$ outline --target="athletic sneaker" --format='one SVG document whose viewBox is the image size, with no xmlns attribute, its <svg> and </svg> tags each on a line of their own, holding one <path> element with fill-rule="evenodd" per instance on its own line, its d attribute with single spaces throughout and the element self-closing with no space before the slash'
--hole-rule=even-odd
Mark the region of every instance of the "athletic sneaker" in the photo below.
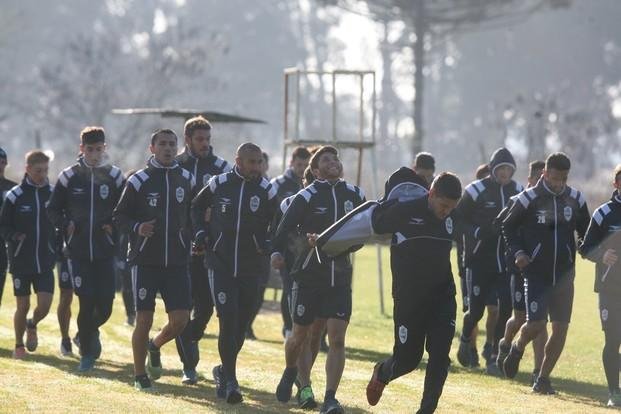
<svg viewBox="0 0 621 414">
<path fill-rule="evenodd" d="M 148 376 L 144 374 L 135 377 L 134 388 L 139 391 L 147 392 L 151 392 L 153 389 L 152 383 Z"/>
<path fill-rule="evenodd" d="M 79 372 L 86 372 L 92 370 L 94 367 L 95 362 L 95 358 L 91 355 L 85 355 L 81 357 L 78 369 Z"/>
<path fill-rule="evenodd" d="M 537 369 L 538 370 L 534 370 L 531 375 L 531 382 L 533 385 L 534 386 L 536 382 L 538 377 L 539 377 L 539 372 L 541 372 Z"/>
<path fill-rule="evenodd" d="M 366 394 L 368 403 L 372 406 L 375 406 L 379 401 L 381 397 L 386 384 L 379 379 L 379 374 L 382 364 L 380 361 L 375 366 L 373 370 L 372 376 L 366 388 Z"/>
<path fill-rule="evenodd" d="M 214 380 L 216 387 L 216 394 L 218 398 L 222 399 L 226 398 L 226 385 L 225 376 L 221 364 L 213 368 L 212 372 Z"/>
<path fill-rule="evenodd" d="M 320 414 L 344 414 L 344 411 L 338 400 L 334 398 L 331 399 L 327 400 L 325 400 L 321 408 Z"/>
<path fill-rule="evenodd" d="M 153 339 L 150 339 L 148 345 L 148 357 L 147 364 L 146 368 L 148 373 L 153 380 L 156 380 L 160 378 L 162 373 L 162 368 L 160 350 L 153 343 Z"/>
<path fill-rule="evenodd" d="M 38 341 L 37 328 L 32 319 L 28 319 L 26 323 L 26 347 L 29 352 L 33 352 L 37 349 Z"/>
<path fill-rule="evenodd" d="M 460 339 L 460 344 L 458 349 L 457 358 L 460 364 L 465 367 L 471 367 L 471 350 L 473 349 L 470 344 L 470 340 L 465 340 L 462 335 Z"/>
<path fill-rule="evenodd" d="M 73 356 L 71 339 L 69 338 L 64 338 L 61 340 L 60 349 L 60 354 L 65 357 Z"/>
<path fill-rule="evenodd" d="M 226 387 L 226 402 L 229 404 L 237 404 L 243 402 L 243 397 L 238 383 L 235 379 L 227 382 Z"/>
<path fill-rule="evenodd" d="M 192 369 L 187 369 L 189 370 L 183 370 L 182 384 L 187 385 L 196 385 L 198 381 L 197 373 L 196 370 Z"/>
<path fill-rule="evenodd" d="M 485 361 L 486 362 L 486 366 L 488 365 L 491 358 L 492 358 L 493 348 L 492 344 L 486 343 L 485 342 L 481 355 Z"/>
<path fill-rule="evenodd" d="M 503 373 L 496 363 L 495 359 L 492 358 L 486 365 L 486 373 L 489 375 L 498 377 L 502 377 Z"/>
<path fill-rule="evenodd" d="M 315 399 L 314 394 L 310 385 L 307 385 L 299 390 L 297 397 L 299 407 L 303 409 L 314 409 L 317 407 L 317 403 Z"/>
<path fill-rule="evenodd" d="M 470 367 L 472 368 L 476 368 L 480 367 L 478 351 L 476 347 L 471 347 L 470 350 Z"/>
<path fill-rule="evenodd" d="M 290 400 L 292 393 L 292 388 L 297 376 L 297 367 L 287 367 L 283 372 L 282 376 L 277 387 L 276 394 L 277 400 L 284 403 L 288 402 Z"/>
<path fill-rule="evenodd" d="M 535 382 L 532 389 L 535 393 L 546 395 L 552 395 L 556 393 L 556 392 L 552 386 L 550 381 L 549 378 L 547 378 L 539 376 Z"/>
<path fill-rule="evenodd" d="M 502 370 L 502 365 L 504 360 L 508 354 L 510 350 L 510 345 L 505 345 L 504 340 L 505 339 L 502 339 L 499 344 L 499 351 L 496 359 L 496 363 L 498 367 Z"/>
<path fill-rule="evenodd" d="M 25 358 L 27 354 L 24 346 L 23 345 L 15 348 L 13 352 L 13 358 L 19 360 L 21 360 Z"/>
<path fill-rule="evenodd" d="M 609 399 L 607 405 L 609 407 L 621 407 L 621 391 L 616 391 L 618 392 L 610 393 L 609 395 Z"/>
<path fill-rule="evenodd" d="M 523 355 L 523 351 L 518 350 L 515 344 L 512 344 L 510 351 L 503 363 L 503 371 L 505 376 L 512 379 L 516 376 L 519 369 L 519 364 L 521 359 Z"/>
</svg>

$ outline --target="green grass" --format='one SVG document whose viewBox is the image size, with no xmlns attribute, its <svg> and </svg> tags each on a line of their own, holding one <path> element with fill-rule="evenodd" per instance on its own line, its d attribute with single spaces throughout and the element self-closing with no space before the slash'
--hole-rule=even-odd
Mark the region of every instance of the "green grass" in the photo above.
<svg viewBox="0 0 621 414">
<path fill-rule="evenodd" d="M 180 366 L 174 344 L 170 343 L 161 350 L 165 373 L 157 383 L 157 392 L 151 396 L 133 390 L 130 340 L 131 328 L 124 325 L 124 311 L 120 295 L 115 300 L 113 317 L 102 329 L 103 354 L 101 360 L 90 375 L 81 375 L 76 372 L 77 359 L 59 357 L 58 350 L 60 341 L 55 311 L 39 324 L 40 346 L 22 362 L 11 359 L 14 342 L 12 323 L 14 304 L 11 285 L 7 282 L 0 312 L 0 412 L 229 412 L 250 413 L 299 412 L 292 403 L 286 406 L 276 402 L 274 392 L 284 364 L 280 316 L 274 304 L 267 302 L 265 311 L 256 320 L 255 331 L 260 340 L 246 342 L 239 358 L 238 375 L 245 399 L 243 404 L 233 408 L 216 400 L 210 373 L 211 367 L 217 363 L 217 323 L 212 319 L 201 345 L 202 358 L 198 368 L 207 378 L 191 388 L 180 384 Z M 603 405 L 608 396 L 601 361 L 603 337 L 598 317 L 596 294 L 592 291 L 593 265 L 579 260 L 573 318 L 565 350 L 553 374 L 553 383 L 559 393 L 555 396 L 538 396 L 532 394 L 528 383 L 532 366 L 532 351 L 528 350 L 521 365 L 522 373 L 513 381 L 488 377 L 480 370 L 466 370 L 456 365 L 457 335 L 450 355 L 455 363 L 451 368 L 438 409 L 439 413 L 585 413 L 608 412 Z M 355 259 L 354 310 L 347 338 L 347 364 L 337 396 L 349 413 L 411 413 L 418 407 L 424 376 L 424 359 L 421 368 L 389 385 L 378 407 L 368 407 L 365 396 L 365 388 L 375 362 L 389 355 L 393 347 L 388 249 L 383 250 L 385 300 L 387 315 L 380 315 L 375 247 L 369 247 L 357 254 Z M 313 371 L 314 389 L 319 400 L 323 396 L 325 355 L 320 355 Z M 158 301 L 154 330 L 164 325 L 165 317 L 162 303 Z M 76 330 L 77 301 L 74 301 L 71 334 Z M 269 289 L 265 297 L 271 301 L 274 292 Z M 458 331 L 462 313 L 458 311 Z M 479 349 L 483 338 L 481 329 Z"/>
</svg>

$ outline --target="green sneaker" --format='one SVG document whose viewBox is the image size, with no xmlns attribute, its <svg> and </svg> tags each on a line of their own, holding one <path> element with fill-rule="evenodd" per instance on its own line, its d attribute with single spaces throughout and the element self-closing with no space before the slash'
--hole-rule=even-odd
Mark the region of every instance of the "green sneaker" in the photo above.
<svg viewBox="0 0 621 414">
<path fill-rule="evenodd" d="M 162 374 L 162 367 L 160 355 L 160 350 L 153 344 L 153 340 L 151 339 L 148 345 L 148 359 L 146 369 L 151 379 L 156 380 L 160 378 Z"/>
<path fill-rule="evenodd" d="M 317 406 L 311 386 L 308 385 L 302 388 L 301 388 L 298 394 L 298 404 L 300 408 L 305 409 L 315 409 Z"/>
<path fill-rule="evenodd" d="M 153 391 L 153 387 L 151 382 L 148 376 L 146 375 L 140 375 L 135 378 L 134 387 L 136 390 L 144 392 L 149 392 Z"/>
</svg>

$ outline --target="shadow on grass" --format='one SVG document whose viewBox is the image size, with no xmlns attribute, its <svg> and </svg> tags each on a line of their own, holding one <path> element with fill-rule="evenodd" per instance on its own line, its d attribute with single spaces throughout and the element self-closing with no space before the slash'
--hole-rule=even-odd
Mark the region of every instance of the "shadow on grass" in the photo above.
<svg viewBox="0 0 621 414">
<path fill-rule="evenodd" d="M 246 387 L 241 387 L 245 399 L 243 403 L 235 406 L 229 405 L 223 400 L 217 399 L 215 388 L 211 379 L 204 379 L 194 386 L 158 382 L 154 384 L 154 395 L 175 398 L 197 405 L 201 409 L 208 409 L 215 412 L 262 413 L 288 412 L 296 408 L 294 400 L 288 404 L 279 403 L 273 393 Z M 34 362 L 44 364 L 76 377 L 87 378 L 101 378 L 125 384 L 129 387 L 133 386 L 133 365 L 128 363 L 121 363 L 104 359 L 98 360 L 93 370 L 88 373 L 81 373 L 77 372 L 78 358 L 63 358 L 52 355 L 32 353 L 28 355 L 23 363 Z M 173 370 L 163 369 L 163 376 L 170 376 L 181 379 L 180 370 Z M 0 349 L 0 358 L 12 359 L 12 350 Z M 359 414 L 369 412 L 362 409 L 344 406 L 348 413 Z"/>
</svg>

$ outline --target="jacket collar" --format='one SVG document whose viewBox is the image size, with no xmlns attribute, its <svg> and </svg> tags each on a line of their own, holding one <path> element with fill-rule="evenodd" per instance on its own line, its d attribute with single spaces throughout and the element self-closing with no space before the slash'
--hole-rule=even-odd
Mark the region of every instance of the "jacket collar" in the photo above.
<svg viewBox="0 0 621 414">
<path fill-rule="evenodd" d="M 213 158 L 214 157 L 213 152 L 213 148 L 210 144 L 209 149 L 209 150 L 206 156 L 203 158 L 198 157 L 194 155 L 188 145 L 185 145 L 185 147 L 183 153 L 186 157 L 196 160 L 199 160 L 203 159 L 208 160 Z"/>
<path fill-rule="evenodd" d="M 564 188 L 560 193 L 556 193 L 549 188 L 545 182 L 544 178 L 542 176 L 536 186 L 536 187 L 540 188 L 542 191 L 546 192 L 551 195 L 557 197 L 561 196 L 567 192 L 569 187 L 565 186 Z"/>
<path fill-rule="evenodd" d="M 102 162 L 98 165 L 92 166 L 87 163 L 83 155 L 80 155 L 77 160 L 77 161 L 82 167 L 89 168 L 99 168 L 107 164 L 106 163 L 106 162 L 102 160 Z"/>
<path fill-rule="evenodd" d="M 171 170 L 176 168 L 179 166 L 178 161 L 174 160 L 172 165 L 168 166 L 164 166 L 158 162 L 157 161 L 154 156 L 151 156 L 148 161 L 147 164 L 150 168 L 151 167 L 158 169 L 169 169 Z"/>
<path fill-rule="evenodd" d="M 47 181 L 45 183 L 41 185 L 37 185 L 33 182 L 30 179 L 26 173 L 22 181 L 22 184 L 36 189 L 37 188 L 43 188 L 49 186 L 49 180 L 45 180 Z"/>
</svg>

